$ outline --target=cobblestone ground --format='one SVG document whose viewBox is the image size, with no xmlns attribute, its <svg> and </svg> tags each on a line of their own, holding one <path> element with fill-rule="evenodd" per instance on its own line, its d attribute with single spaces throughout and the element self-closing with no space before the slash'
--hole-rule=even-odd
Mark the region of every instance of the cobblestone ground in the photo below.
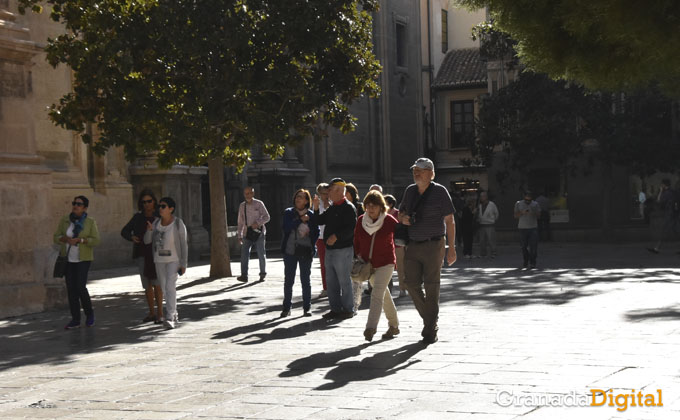
<svg viewBox="0 0 680 420">
<path fill-rule="evenodd" d="M 422 325 L 409 297 L 397 299 L 402 334 L 393 340 L 365 342 L 362 335 L 367 315 L 368 297 L 355 319 L 328 323 L 319 316 L 328 309 L 324 299 L 313 299 L 313 318 L 302 318 L 300 290 L 296 283 L 292 317 L 280 319 L 284 265 L 279 258 L 269 258 L 267 281 L 241 284 L 233 278 L 208 279 L 209 266 L 192 266 L 178 285 L 178 305 L 182 323 L 175 331 L 140 322 L 146 311 L 138 277 L 129 268 L 92 272 L 90 286 L 97 318 L 96 327 L 64 331 L 68 310 L 0 320 L 0 418 L 194 419 L 223 418 L 291 419 L 541 419 L 680 419 L 680 256 L 671 251 L 653 256 L 642 245 L 540 245 L 539 270 L 528 272 L 517 269 L 519 251 L 516 246 L 501 246 L 499 258 L 463 260 L 443 270 L 439 342 L 428 346 L 419 342 Z M 592 395 L 592 389 L 630 396 L 616 399 Z M 312 277 L 314 297 L 321 290 L 317 263 Z M 388 327 L 382 318 L 376 338 Z M 639 406 L 652 400 L 661 406 Z M 594 399 L 603 406 L 589 406 Z"/>
</svg>

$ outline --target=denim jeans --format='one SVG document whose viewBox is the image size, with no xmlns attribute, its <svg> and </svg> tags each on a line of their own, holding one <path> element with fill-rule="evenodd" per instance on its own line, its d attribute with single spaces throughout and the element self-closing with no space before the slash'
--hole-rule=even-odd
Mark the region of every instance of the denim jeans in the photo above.
<svg viewBox="0 0 680 420">
<path fill-rule="evenodd" d="M 354 303 L 352 287 L 352 281 L 350 276 L 352 266 L 353 246 L 339 249 L 326 249 L 325 259 L 327 290 L 329 304 L 332 311 L 337 312 L 353 312 Z"/>
<path fill-rule="evenodd" d="M 537 228 L 531 228 L 529 229 L 519 229 L 520 235 L 520 244 L 522 249 L 523 257 L 523 265 L 526 267 L 529 263 L 532 267 L 536 265 L 538 242 L 538 237 L 539 237 Z"/>
<path fill-rule="evenodd" d="M 292 291 L 295 279 L 296 271 L 298 264 L 300 267 L 300 280 L 302 288 L 303 304 L 303 310 L 308 311 L 311 307 L 311 287 L 310 278 L 312 261 L 312 257 L 301 257 L 283 254 L 285 280 L 284 281 L 284 291 L 283 310 L 290 310 L 292 305 Z"/>
<path fill-rule="evenodd" d="M 81 304 L 86 317 L 93 317 L 93 310 L 90 296 L 87 287 L 88 272 L 92 261 L 82 261 L 77 263 L 68 262 L 65 275 L 69 304 L 71 315 L 73 321 L 80 322 L 81 317 L 80 312 Z"/>
<path fill-rule="evenodd" d="M 265 239 L 265 235 L 261 234 L 255 242 L 251 241 L 244 237 L 242 240 L 241 257 L 241 275 L 247 277 L 248 277 L 248 266 L 250 257 L 250 253 L 253 246 L 255 247 L 259 260 L 260 275 L 266 274 L 266 262 Z"/>
</svg>

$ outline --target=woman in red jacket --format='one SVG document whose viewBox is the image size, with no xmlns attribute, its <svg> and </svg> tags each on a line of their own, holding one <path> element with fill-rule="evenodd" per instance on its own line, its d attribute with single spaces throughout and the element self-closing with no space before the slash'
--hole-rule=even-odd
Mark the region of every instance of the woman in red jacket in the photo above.
<svg viewBox="0 0 680 420">
<path fill-rule="evenodd" d="M 363 202 L 365 213 L 359 218 L 355 227 L 354 238 L 354 249 L 355 255 L 359 256 L 365 261 L 370 261 L 375 272 L 369 280 L 373 288 L 371 295 L 370 307 L 364 336 L 367 341 L 371 341 L 376 332 L 382 310 L 384 310 L 388 323 L 389 328 L 382 338 L 390 339 L 399 333 L 397 312 L 389 290 L 388 285 L 393 273 L 396 261 L 393 237 L 394 228 L 398 222 L 393 216 L 386 214 L 387 206 L 382 194 L 377 191 L 369 191 Z M 371 259 L 369 258 L 371 243 L 373 236 L 375 237 Z"/>
</svg>

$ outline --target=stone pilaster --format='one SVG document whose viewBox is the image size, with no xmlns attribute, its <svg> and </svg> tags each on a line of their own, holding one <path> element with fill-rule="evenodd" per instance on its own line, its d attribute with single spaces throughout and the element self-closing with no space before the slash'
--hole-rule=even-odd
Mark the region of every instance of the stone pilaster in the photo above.
<svg viewBox="0 0 680 420">
<path fill-rule="evenodd" d="M 54 296 L 58 296 L 63 283 L 47 275 L 51 268 L 50 263 L 56 256 L 50 255 L 51 231 L 40 223 L 49 217 L 48 201 L 51 184 L 50 170 L 43 165 L 43 158 L 37 154 L 33 118 L 30 111 L 33 104 L 31 71 L 33 58 L 40 50 L 30 39 L 29 29 L 17 23 L 17 16 L 8 10 L 9 1 L 0 2 L 0 138 L 0 212 L 3 216 L 3 233 L 0 245 L 0 318 L 30 312 L 36 312 L 51 306 Z"/>
</svg>

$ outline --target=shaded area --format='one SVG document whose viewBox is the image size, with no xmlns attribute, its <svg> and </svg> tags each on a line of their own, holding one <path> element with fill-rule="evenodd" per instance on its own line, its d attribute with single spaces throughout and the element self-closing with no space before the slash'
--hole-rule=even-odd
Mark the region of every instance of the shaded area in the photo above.
<svg viewBox="0 0 680 420">
<path fill-rule="evenodd" d="M 486 306 L 492 309 L 503 310 L 521 306 L 542 304 L 559 305 L 568 303 L 576 299 L 597 295 L 604 292 L 594 286 L 600 284 L 610 284 L 620 282 L 651 282 L 680 283 L 680 274 L 674 269 L 650 269 L 638 270 L 624 269 L 604 270 L 583 268 L 575 269 L 537 270 L 529 271 L 507 268 L 451 268 L 442 270 L 440 303 L 453 302 Z M 397 300 L 399 306 L 404 304 L 403 300 Z"/>
<path fill-rule="evenodd" d="M 70 363 L 74 355 L 105 351 L 114 347 L 141 343 L 153 340 L 161 334 L 166 334 L 162 325 L 140 322 L 147 312 L 147 306 L 142 292 L 137 293 L 125 293 L 93 296 L 93 302 L 96 318 L 96 325 L 92 328 L 81 327 L 77 329 L 65 331 L 63 327 L 69 319 L 68 309 L 7 319 L 0 328 L 0 371 L 25 365 L 49 363 L 55 364 Z M 209 317 L 241 309 L 253 305 L 263 305 L 259 298 L 248 296 L 236 300 L 226 297 L 205 301 L 192 301 L 190 295 L 178 297 L 178 309 L 181 321 L 199 321 Z"/>
<path fill-rule="evenodd" d="M 251 333 L 243 337 L 233 341 L 240 344 L 247 345 L 252 345 L 261 344 L 273 340 L 280 340 L 304 336 L 311 332 L 322 330 L 333 329 L 338 327 L 338 322 L 327 321 L 322 319 L 317 319 L 301 323 L 296 324 L 291 327 L 284 327 L 276 328 L 267 333 Z M 237 328 L 236 330 L 246 330 L 250 329 L 253 331 L 271 327 L 271 324 L 263 326 L 256 324 Z M 285 318 L 280 318 L 280 320 L 290 320 L 290 316 Z M 227 331 L 226 335 L 233 336 L 233 333 Z M 217 334 L 214 338 L 218 338 L 221 334 Z M 243 334 L 247 332 L 243 331 L 238 334 Z M 280 322 L 277 325 L 284 323 Z"/>
</svg>

